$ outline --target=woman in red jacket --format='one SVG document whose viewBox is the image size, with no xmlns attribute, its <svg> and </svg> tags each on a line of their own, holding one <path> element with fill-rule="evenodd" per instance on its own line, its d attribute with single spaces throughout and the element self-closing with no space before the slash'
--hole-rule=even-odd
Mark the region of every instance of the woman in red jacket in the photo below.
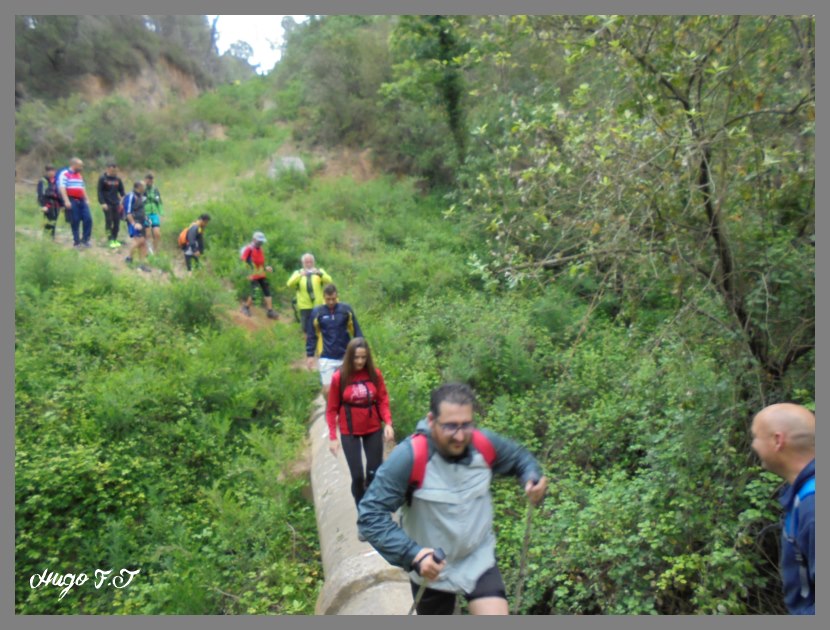
<svg viewBox="0 0 830 630">
<path fill-rule="evenodd" d="M 382 462 L 383 440 L 390 441 L 394 438 L 387 390 L 380 370 L 375 368 L 367 342 L 361 337 L 355 337 L 348 343 L 342 365 L 333 375 L 329 393 L 326 415 L 330 439 L 329 448 L 332 454 L 336 456 L 342 443 L 344 455 L 348 464 L 352 479 L 351 491 L 357 505 L 374 477 L 376 471 Z M 366 455 L 366 470 L 364 474 L 361 452 L 361 446 Z M 340 432 L 340 443 L 337 439 L 338 427 Z"/>
</svg>

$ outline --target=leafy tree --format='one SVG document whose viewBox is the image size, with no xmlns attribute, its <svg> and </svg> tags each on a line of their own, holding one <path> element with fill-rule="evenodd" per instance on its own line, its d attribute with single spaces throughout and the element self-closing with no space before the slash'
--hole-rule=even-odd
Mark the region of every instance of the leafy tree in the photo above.
<svg viewBox="0 0 830 630">
<path fill-rule="evenodd" d="M 228 53 L 232 56 L 243 61 L 247 62 L 253 54 L 253 49 L 247 42 L 239 40 L 230 45 Z"/>
<path fill-rule="evenodd" d="M 424 91 L 432 85 L 436 93 L 432 98 L 437 100 L 444 109 L 448 126 L 454 139 L 459 163 L 463 161 L 465 153 L 466 135 L 463 98 L 464 90 L 461 62 L 469 46 L 459 35 L 459 26 L 463 23 L 464 17 L 436 15 L 423 16 L 402 16 L 397 25 L 391 45 L 393 49 L 403 60 L 396 68 L 397 79 L 418 88 L 410 92 L 410 96 L 430 98 Z"/>
<path fill-rule="evenodd" d="M 359 144 L 371 139 L 380 123 L 376 97 L 379 86 L 389 78 L 390 67 L 387 43 L 390 19 L 383 16 L 328 16 L 316 18 L 312 15 L 309 20 L 299 25 L 286 36 L 285 54 L 277 68 L 274 80 L 278 91 L 290 88 L 292 79 L 299 78 L 298 110 L 301 110 L 295 133 L 313 142 Z"/>
<path fill-rule="evenodd" d="M 814 109 L 813 24 L 810 18 L 679 17 L 632 16 L 580 19 L 544 17 L 527 19 L 527 32 L 546 32 L 551 54 L 567 50 L 568 69 L 583 81 L 562 99 L 535 104 L 514 93 L 512 108 L 503 112 L 492 130 L 485 123 L 475 129 L 477 159 L 467 169 L 465 204 L 492 234 L 495 271 L 514 281 L 540 273 L 597 273 L 605 286 L 629 303 L 647 299 L 648 274 L 660 282 L 677 307 L 701 310 L 700 303 L 685 303 L 695 291 L 717 292 L 724 311 L 700 313 L 743 342 L 758 367 L 762 399 L 781 396 L 782 378 L 796 361 L 813 350 L 814 213 L 812 147 Z"/>
</svg>

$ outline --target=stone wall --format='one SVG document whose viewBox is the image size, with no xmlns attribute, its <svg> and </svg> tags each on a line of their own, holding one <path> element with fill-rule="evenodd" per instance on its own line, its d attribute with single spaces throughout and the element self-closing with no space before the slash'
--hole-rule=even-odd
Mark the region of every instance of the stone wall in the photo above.
<svg viewBox="0 0 830 630">
<path fill-rule="evenodd" d="M 351 484 L 350 474 L 341 449 L 336 459 L 328 449 L 328 430 L 325 420 L 324 400 L 320 397 L 315 404 L 310 426 L 311 480 L 325 581 L 317 602 L 315 615 L 406 615 L 412 603 L 412 597 L 408 579 L 404 571 L 387 563 L 369 544 L 358 541 L 356 523 L 357 514 L 350 488 Z"/>
</svg>

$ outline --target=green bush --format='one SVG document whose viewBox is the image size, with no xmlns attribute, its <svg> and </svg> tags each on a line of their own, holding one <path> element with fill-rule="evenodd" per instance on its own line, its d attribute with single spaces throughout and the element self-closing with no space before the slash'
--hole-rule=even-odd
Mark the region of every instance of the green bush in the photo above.
<svg viewBox="0 0 830 630">
<path fill-rule="evenodd" d="M 216 310 L 227 299 L 217 279 L 197 275 L 163 286 L 130 276 L 122 277 L 74 252 L 19 237 L 16 253 L 16 545 L 16 609 L 19 614 L 100 614 L 311 613 L 321 578 L 313 511 L 301 491 L 307 480 L 284 475 L 301 450 L 309 403 L 319 389 L 309 374 L 289 367 L 297 352 L 294 338 L 270 329 L 252 337 L 238 328 L 226 329 Z M 141 570 L 133 585 L 123 590 L 75 587 L 63 600 L 55 588 L 29 589 L 29 577 L 46 569 L 62 573 L 105 569 Z M 233 503 L 217 504 L 212 497 L 214 489 L 233 493 Z M 253 554 L 239 556 L 240 544 Z M 238 601 L 221 592 L 240 593 Z"/>
</svg>

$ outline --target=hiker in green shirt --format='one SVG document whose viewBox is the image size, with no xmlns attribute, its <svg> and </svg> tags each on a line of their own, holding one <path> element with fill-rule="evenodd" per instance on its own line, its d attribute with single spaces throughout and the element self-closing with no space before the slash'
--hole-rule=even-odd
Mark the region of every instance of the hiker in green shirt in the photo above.
<svg viewBox="0 0 830 630">
<path fill-rule="evenodd" d="M 160 217 L 163 209 L 161 197 L 159 189 L 154 185 L 154 174 L 148 173 L 145 177 L 145 209 L 150 227 L 148 236 L 152 236 L 152 244 L 149 248 L 149 253 L 152 254 L 159 251 L 161 235 L 160 234 Z"/>
</svg>

